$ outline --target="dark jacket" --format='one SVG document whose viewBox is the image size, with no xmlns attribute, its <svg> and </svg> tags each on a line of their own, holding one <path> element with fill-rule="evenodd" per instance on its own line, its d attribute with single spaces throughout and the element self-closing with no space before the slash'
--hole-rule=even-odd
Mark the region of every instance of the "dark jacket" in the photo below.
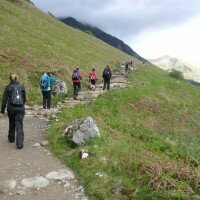
<svg viewBox="0 0 200 200">
<path fill-rule="evenodd" d="M 24 105 L 19 106 L 13 105 L 10 103 L 10 100 L 12 96 L 12 88 L 15 84 L 16 85 L 20 83 L 13 81 L 11 81 L 9 85 L 6 86 L 4 92 L 2 102 L 1 108 L 1 112 L 2 114 L 5 113 L 6 106 L 7 106 L 7 110 L 9 111 L 18 110 L 24 111 L 25 109 Z M 24 102 L 25 104 L 26 99 L 26 95 L 24 86 L 22 84 L 21 87 L 21 91 L 23 96 Z"/>
<path fill-rule="evenodd" d="M 102 76 L 104 80 L 110 80 L 112 76 L 112 73 L 110 68 L 106 67 L 103 72 Z"/>
</svg>

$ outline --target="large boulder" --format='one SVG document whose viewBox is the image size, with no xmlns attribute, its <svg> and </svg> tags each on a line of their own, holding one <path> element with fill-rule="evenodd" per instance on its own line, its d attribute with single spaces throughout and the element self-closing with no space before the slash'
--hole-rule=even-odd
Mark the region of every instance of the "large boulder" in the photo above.
<svg viewBox="0 0 200 200">
<path fill-rule="evenodd" d="M 67 94 L 68 90 L 67 86 L 65 82 L 61 80 L 58 80 L 53 84 L 52 89 L 52 90 L 54 93 L 59 95 L 60 94 Z"/>
<path fill-rule="evenodd" d="M 79 145 L 85 143 L 85 141 L 86 141 L 92 138 L 99 137 L 100 137 L 100 135 L 99 130 L 97 126 L 93 121 L 93 120 L 90 116 L 86 118 L 81 120 L 77 120 L 77 119 L 71 122 L 71 124 L 66 128 L 64 133 L 68 140 L 69 140 L 75 145 Z"/>
</svg>

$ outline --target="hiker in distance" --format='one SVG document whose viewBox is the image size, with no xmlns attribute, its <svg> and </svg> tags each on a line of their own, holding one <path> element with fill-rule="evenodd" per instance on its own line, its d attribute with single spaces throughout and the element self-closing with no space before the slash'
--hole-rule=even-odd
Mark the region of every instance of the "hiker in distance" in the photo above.
<svg viewBox="0 0 200 200">
<path fill-rule="evenodd" d="M 16 132 L 16 145 L 18 149 L 22 149 L 23 148 L 24 140 L 23 121 L 25 113 L 25 109 L 24 105 L 26 101 L 26 95 L 24 86 L 19 83 L 18 75 L 17 74 L 14 74 L 10 75 L 10 84 L 8 84 L 5 88 L 2 101 L 1 110 L 1 115 L 5 113 L 6 106 L 9 120 L 8 140 L 11 144 L 15 142 L 15 130 Z"/>
<path fill-rule="evenodd" d="M 91 72 L 89 74 L 89 82 L 91 85 L 90 84 L 90 89 L 91 91 L 95 91 L 96 87 L 96 83 L 98 79 L 97 74 L 95 70 L 95 68 L 93 68 Z"/>
<path fill-rule="evenodd" d="M 52 82 L 53 84 L 56 80 L 55 76 L 54 78 L 53 75 L 49 72 L 47 72 L 43 74 L 40 79 L 40 87 L 43 97 L 43 108 L 46 109 L 50 109 L 51 107 L 51 94 L 52 88 L 51 89 Z"/>
<path fill-rule="evenodd" d="M 112 74 L 111 70 L 109 66 L 106 66 L 104 70 L 102 75 L 104 84 L 103 86 L 103 90 L 105 90 L 107 88 L 108 91 L 110 88 L 110 80 L 112 76 Z"/>
<path fill-rule="evenodd" d="M 75 68 L 73 71 L 72 76 L 73 87 L 74 91 L 73 90 L 74 98 L 75 100 L 76 98 L 76 97 L 80 91 L 81 89 L 81 84 L 82 76 L 79 70 L 79 68 Z"/>
<path fill-rule="evenodd" d="M 125 72 L 127 73 L 129 70 L 129 66 L 130 68 L 129 62 L 126 62 L 125 67 Z"/>
</svg>

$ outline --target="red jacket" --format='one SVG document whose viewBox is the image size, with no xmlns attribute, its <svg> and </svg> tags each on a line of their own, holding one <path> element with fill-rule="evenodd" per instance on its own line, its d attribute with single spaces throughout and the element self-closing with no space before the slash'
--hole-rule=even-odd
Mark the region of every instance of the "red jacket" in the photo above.
<svg viewBox="0 0 200 200">
<path fill-rule="evenodd" d="M 97 75 L 95 71 L 93 71 L 89 73 L 89 79 L 92 80 L 97 80 L 98 79 Z"/>
</svg>

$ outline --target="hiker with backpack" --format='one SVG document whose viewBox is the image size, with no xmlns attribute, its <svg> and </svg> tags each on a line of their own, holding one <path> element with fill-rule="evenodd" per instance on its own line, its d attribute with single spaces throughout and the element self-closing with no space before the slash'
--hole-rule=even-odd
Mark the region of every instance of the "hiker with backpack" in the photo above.
<svg viewBox="0 0 200 200">
<path fill-rule="evenodd" d="M 53 84 L 56 80 L 55 76 L 54 78 L 53 75 L 49 72 L 45 73 L 44 73 L 40 79 L 40 87 L 43 97 L 43 108 L 46 109 L 50 109 L 51 107 L 51 94 L 52 88 L 51 89 L 52 82 Z"/>
<path fill-rule="evenodd" d="M 109 66 L 106 66 L 104 70 L 102 75 L 104 83 L 103 88 L 104 91 L 107 87 L 107 90 L 111 89 L 110 88 L 110 80 L 112 76 L 112 74 L 111 70 Z"/>
<path fill-rule="evenodd" d="M 72 79 L 74 91 L 73 90 L 74 97 L 75 99 L 75 95 L 76 97 L 81 89 L 81 84 L 82 76 L 79 70 L 79 68 L 75 68 L 73 71 L 72 75 Z"/>
<path fill-rule="evenodd" d="M 26 95 L 24 86 L 19 83 L 18 75 L 14 74 L 10 75 L 10 84 L 8 84 L 5 88 L 2 101 L 1 110 L 1 114 L 5 113 L 6 106 L 9 120 L 8 140 L 11 144 L 15 142 L 15 130 L 16 132 L 16 145 L 18 149 L 22 149 L 23 147 L 24 140 L 23 121 L 25 113 L 25 107 L 24 105 L 26 101 Z"/>
<path fill-rule="evenodd" d="M 95 69 L 93 68 L 91 72 L 89 74 L 89 83 L 91 84 L 90 89 L 90 90 L 95 91 L 96 87 L 96 83 L 98 79 Z"/>
</svg>

